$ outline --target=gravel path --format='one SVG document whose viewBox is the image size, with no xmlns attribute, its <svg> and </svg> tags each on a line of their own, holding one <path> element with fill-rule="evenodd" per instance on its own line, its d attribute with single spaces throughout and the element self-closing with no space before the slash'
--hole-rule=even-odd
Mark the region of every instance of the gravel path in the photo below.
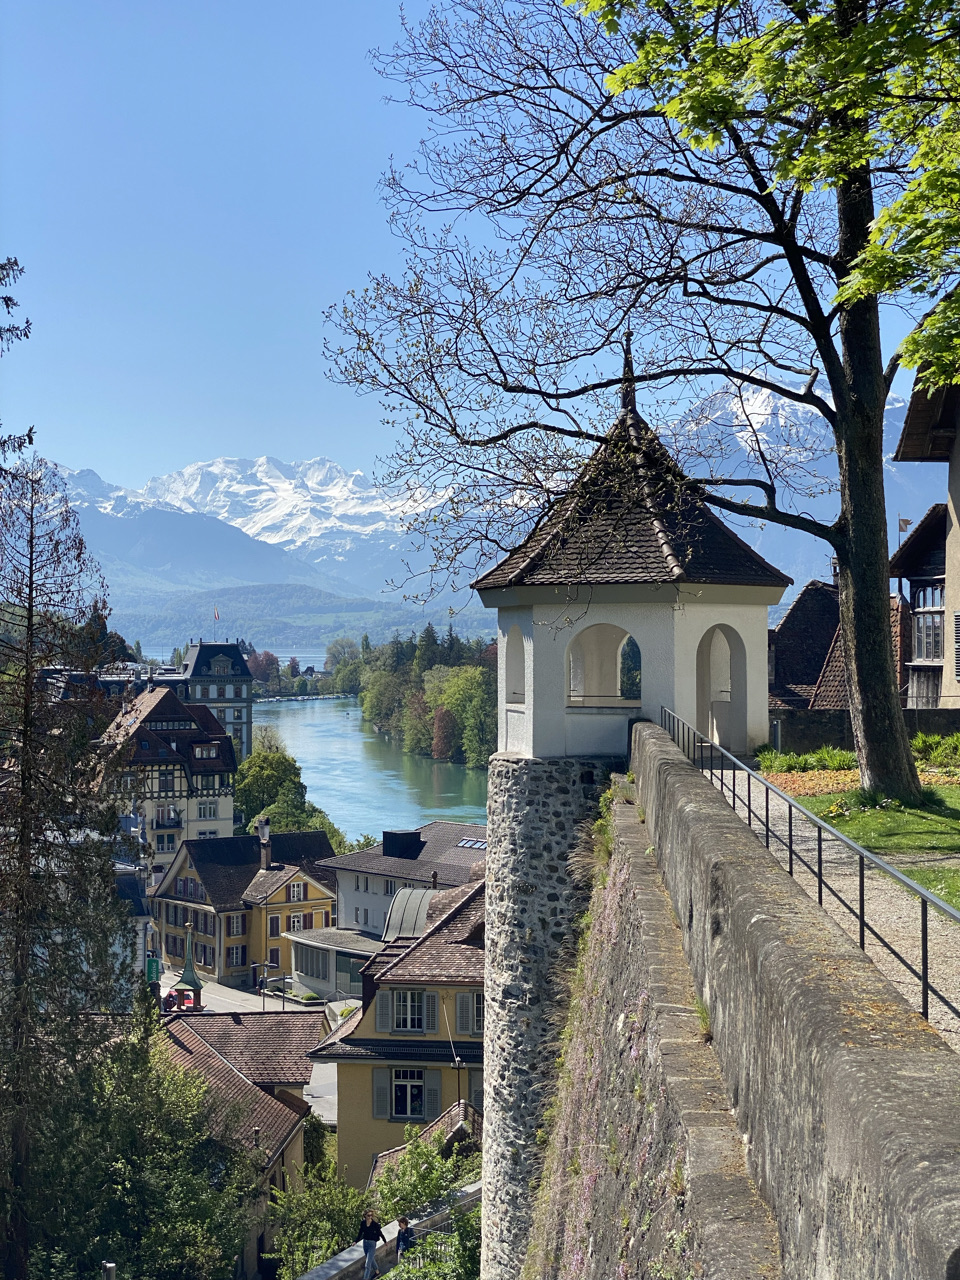
<svg viewBox="0 0 960 1280">
<path fill-rule="evenodd" d="M 864 878 L 865 920 L 919 972 L 921 967 L 920 899 L 867 861 Z M 823 834 L 821 850 L 824 884 L 821 903 L 830 916 L 859 943 L 859 859 L 842 842 Z M 960 1010 L 960 926 L 932 908 L 928 908 L 929 982 Z M 811 897 L 818 897 L 817 863 L 818 853 L 817 828 L 793 812 L 794 878 Z M 918 1012 L 921 1008 L 921 983 L 867 931 L 865 950 L 900 993 Z M 770 851 L 786 869 L 789 862 L 787 843 L 790 822 L 787 803 L 771 793 L 769 801 Z M 960 1018 L 942 1005 L 931 989 L 929 1001 L 929 1020 L 955 1050 L 960 1050 Z M 748 774 L 739 771 L 734 775 L 725 767 L 722 792 L 730 803 L 735 779 L 736 812 L 747 821 Z M 753 828 L 763 841 L 766 816 L 764 789 L 753 781 L 750 786 Z M 909 876 L 909 867 L 927 859 L 898 859 L 894 865 Z M 852 914 L 830 891 L 830 887 L 854 909 Z M 713 784 L 720 788 L 720 775 L 715 770 Z"/>
</svg>

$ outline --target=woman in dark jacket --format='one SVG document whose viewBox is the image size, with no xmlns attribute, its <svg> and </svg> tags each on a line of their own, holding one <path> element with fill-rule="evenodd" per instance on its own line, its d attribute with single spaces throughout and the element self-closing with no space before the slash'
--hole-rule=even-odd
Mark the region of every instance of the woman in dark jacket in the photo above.
<svg viewBox="0 0 960 1280">
<path fill-rule="evenodd" d="M 366 1260 L 363 1280 L 371 1280 L 380 1274 L 376 1261 L 376 1251 L 379 1240 L 387 1243 L 380 1222 L 376 1219 L 372 1210 L 368 1209 L 365 1213 L 356 1240 L 362 1241 Z"/>
</svg>

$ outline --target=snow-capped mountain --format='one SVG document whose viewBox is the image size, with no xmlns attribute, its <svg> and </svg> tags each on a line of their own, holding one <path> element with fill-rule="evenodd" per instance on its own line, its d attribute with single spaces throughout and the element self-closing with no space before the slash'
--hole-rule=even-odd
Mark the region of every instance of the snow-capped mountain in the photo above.
<svg viewBox="0 0 960 1280">
<path fill-rule="evenodd" d="M 265 456 L 257 459 L 220 458 L 192 464 L 168 475 L 152 478 L 140 491 L 112 485 L 91 471 L 64 472 L 72 500 L 80 509 L 93 508 L 104 515 L 127 518 L 152 510 L 208 517 L 235 527 L 251 539 L 289 554 L 292 561 L 313 566 L 332 588 L 346 594 L 380 594 L 387 580 L 402 576 L 406 544 L 398 505 L 359 471 L 350 472 L 326 457 L 291 463 Z"/>
</svg>

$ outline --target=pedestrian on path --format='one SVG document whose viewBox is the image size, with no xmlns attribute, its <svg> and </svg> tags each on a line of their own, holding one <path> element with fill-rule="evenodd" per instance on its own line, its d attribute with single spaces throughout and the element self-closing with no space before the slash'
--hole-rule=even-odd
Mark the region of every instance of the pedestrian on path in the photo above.
<svg viewBox="0 0 960 1280">
<path fill-rule="evenodd" d="M 362 1241 L 366 1260 L 363 1280 L 371 1280 L 380 1275 L 376 1260 L 376 1252 L 379 1241 L 387 1242 L 382 1230 L 381 1224 L 375 1217 L 372 1209 L 367 1209 L 365 1213 L 356 1240 Z"/>
<path fill-rule="evenodd" d="M 404 1252 L 411 1248 L 415 1241 L 415 1232 L 410 1226 L 407 1217 L 400 1217 L 398 1220 L 398 1232 L 396 1240 L 397 1260 L 399 1262 Z"/>
</svg>

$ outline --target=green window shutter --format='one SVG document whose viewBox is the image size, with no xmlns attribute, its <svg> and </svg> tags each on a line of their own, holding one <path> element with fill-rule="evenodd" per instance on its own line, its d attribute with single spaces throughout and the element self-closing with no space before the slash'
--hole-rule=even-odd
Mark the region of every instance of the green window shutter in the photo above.
<svg viewBox="0 0 960 1280">
<path fill-rule="evenodd" d="M 438 1008 L 437 993 L 434 991 L 426 991 L 424 994 L 424 1030 L 427 1032 L 436 1032 L 438 1029 Z"/>
<path fill-rule="evenodd" d="M 471 1034 L 473 1028 L 472 1009 L 472 992 L 458 992 L 456 998 L 456 1028 L 457 1034 Z"/>
<path fill-rule="evenodd" d="M 426 1070 L 424 1074 L 425 1092 L 425 1119 L 432 1120 L 439 1116 L 441 1108 L 441 1072 L 437 1070 Z"/>
<path fill-rule="evenodd" d="M 376 1030 L 382 1032 L 390 1032 L 392 1025 L 392 994 L 388 989 L 377 992 L 376 999 Z"/>
<path fill-rule="evenodd" d="M 373 1118 L 390 1119 L 390 1068 L 374 1068 L 372 1072 L 373 1092 Z"/>
</svg>

